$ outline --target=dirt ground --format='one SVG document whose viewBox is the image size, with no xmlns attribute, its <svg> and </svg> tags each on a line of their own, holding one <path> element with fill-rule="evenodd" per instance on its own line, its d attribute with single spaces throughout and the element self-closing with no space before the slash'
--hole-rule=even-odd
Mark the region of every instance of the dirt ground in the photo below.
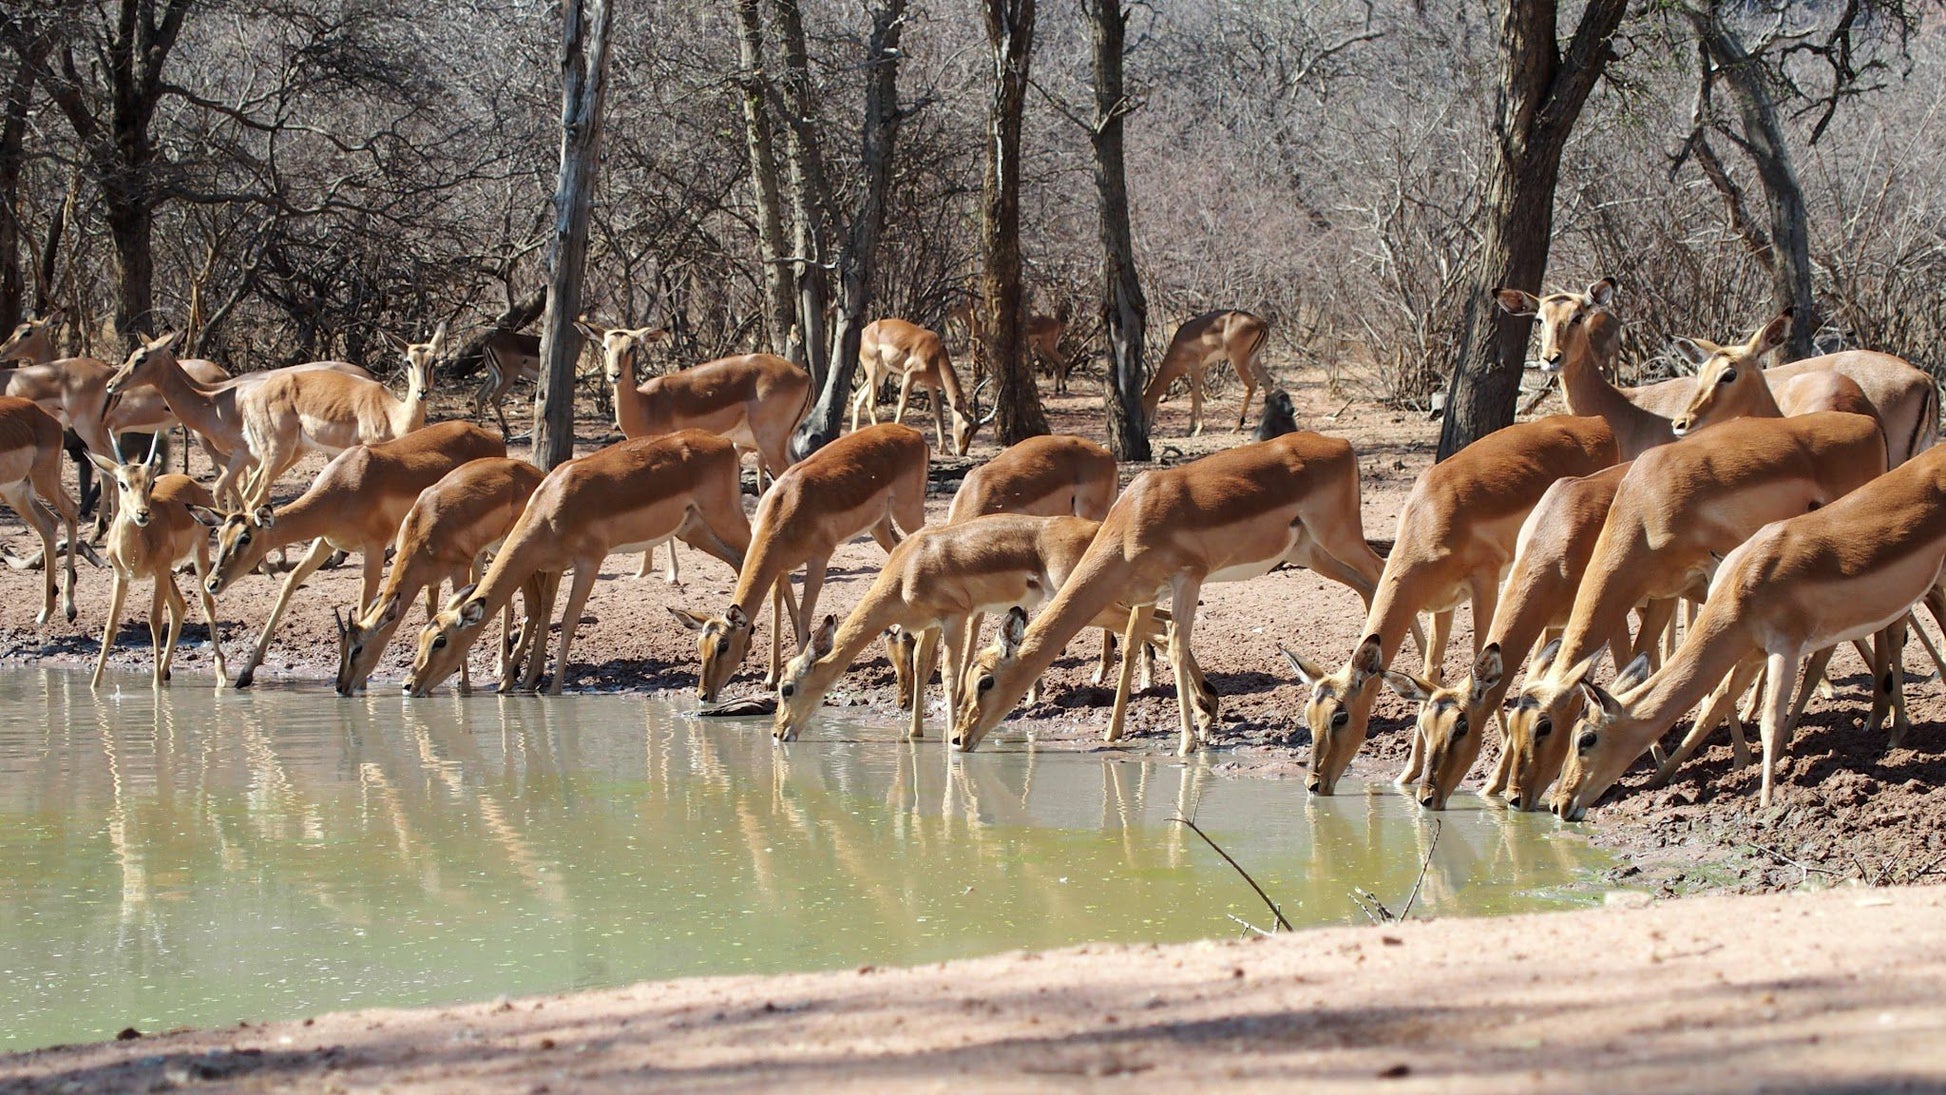
<svg viewBox="0 0 1946 1095">
<path fill-rule="evenodd" d="M 1784 767 L 1781 803 L 1766 812 L 1756 806 L 1754 770 L 1732 771 L 1727 741 L 1704 750 L 1670 789 L 1645 791 L 1646 765 L 1639 766 L 1580 830 L 1623 857 L 1615 880 L 1661 895 L 1818 888 L 1849 879 L 1873 885 L 1916 882 L 1946 871 L 1946 764 L 1935 744 L 1946 713 L 1937 681 L 1911 685 L 1912 748 L 1891 751 L 1859 729 L 1867 683 L 1863 667 L 1849 650 L 1832 663 L 1840 695 L 1814 702 Z M 1292 775 L 1304 764 L 1309 735 L 1297 717 L 1303 697 L 1275 649 L 1279 640 L 1326 663 L 1341 664 L 1360 633 L 1363 613 L 1355 593 L 1306 571 L 1285 570 L 1246 583 L 1206 586 L 1194 642 L 1223 706 L 1215 743 L 1226 767 L 1278 776 Z M 735 577 L 715 561 L 683 547 L 681 585 L 634 577 L 639 558 L 611 557 L 580 625 L 567 687 L 585 690 L 665 690 L 693 698 L 696 658 L 692 636 L 669 619 L 670 606 L 721 611 Z M 1351 440 L 1361 456 L 1365 534 L 1384 550 L 1414 478 L 1431 462 L 1437 427 L 1417 414 L 1346 400 L 1315 377 L 1293 387 L 1300 425 Z M 78 623 L 33 626 L 40 576 L 0 570 L 0 665 L 48 662 L 92 666 L 110 585 L 108 573 L 82 568 Z M 322 572 L 297 593 L 258 679 L 329 680 L 336 667 L 331 609 L 357 601 L 357 566 Z M 1106 722 L 1112 690 L 1092 685 L 1094 642 L 1077 643 L 1049 675 L 1045 700 L 1022 710 L 998 732 L 1058 746 L 1089 747 Z M 1156 438 L 1160 462 L 1174 464 L 1247 439 L 1229 432 L 1236 394 L 1216 399 L 1204 437 L 1186 438 L 1186 399 L 1165 405 Z M 281 579 L 253 576 L 237 584 L 218 604 L 227 653 L 235 664 L 254 641 Z M 1388 779 L 1402 764 L 1410 708 L 1387 692 L 1375 711 L 1370 739 L 1351 773 L 1371 779 Z M 1175 699 L 1165 671 L 1131 706 L 1131 748 L 1167 751 L 1175 746 Z M 819 612 L 847 612 L 875 573 L 884 555 L 867 539 L 836 555 Z M 890 666 L 875 649 L 853 669 L 831 702 L 863 706 L 894 723 Z M 119 666 L 146 671 L 151 655 L 143 595 L 137 594 L 111 659 Z M 1054 429 L 1099 438 L 1104 434 L 1098 395 L 1050 400 Z M 966 468 L 997 450 L 984 436 L 969 461 L 936 455 L 930 515 L 939 519 Z M 1453 1019 L 1442 1004 L 1425 1014 L 1402 998 L 1382 1020 L 1388 1030 L 1434 1029 Z M 373 681 L 373 688 L 394 688 L 408 666 L 417 608 Z M 176 661 L 178 675 L 212 671 L 199 620 Z M 761 638 L 727 695 L 758 692 L 767 640 Z M 26 554 L 33 540 L 10 514 L 0 521 L 0 548 Z M 1448 666 L 1463 673 L 1472 627 L 1462 608 Z M 321 461 L 312 460 L 284 480 L 278 498 L 295 497 Z M 583 421 L 584 449 L 601 443 L 605 424 L 591 417 Z M 1168 1069 L 1173 1055 L 1141 1055 L 1145 1068 Z M 1565 952 L 1527 949 L 1554 970 Z M 1917 643 L 1907 649 L 1911 671 L 1928 669 Z M 476 651 L 474 671 L 491 679 L 484 651 Z M 930 1060 L 942 1069 L 959 1067 L 950 1053 Z M 1328 1075 L 1342 1079 L 1373 1074 L 1334 1068 Z M 1507 973 L 1533 960 L 1507 954 Z M 459 413 L 456 407 L 436 407 L 433 418 Z M 1186 1049 L 1227 1038 L 1214 1032 Z M 1678 910 L 1718 908 L 1684 902 Z M 1937 902 L 1932 894 L 1897 899 Z"/>
<path fill-rule="evenodd" d="M 1137 1085 L 1144 1091 L 1228 1086 L 1316 1091 L 1488 1092 L 1946 1091 L 1946 947 L 1938 930 L 1946 889 L 1843 889 L 1811 894 L 1700 898 L 1570 913 L 1318 930 L 1253 941 L 1015 953 L 921 968 L 648 983 L 614 990 L 419 1010 L 346 1013 L 293 1022 L 151 1036 L 0 1058 L 0 1092 L 264 1091 L 521 1093 L 662 1090 L 1044 1090 Z"/>
</svg>

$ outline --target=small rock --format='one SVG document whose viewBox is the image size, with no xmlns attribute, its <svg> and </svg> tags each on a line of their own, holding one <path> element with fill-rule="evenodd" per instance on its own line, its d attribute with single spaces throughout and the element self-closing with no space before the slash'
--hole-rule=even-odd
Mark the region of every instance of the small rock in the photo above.
<svg viewBox="0 0 1946 1095">
<path fill-rule="evenodd" d="M 115 1038 L 118 1041 L 130 1041 L 138 1039 L 142 1037 L 142 1032 L 133 1027 L 126 1027 L 116 1033 Z"/>
<path fill-rule="evenodd" d="M 1379 1071 L 1377 1077 L 1383 1079 L 1397 1079 L 1409 1076 L 1411 1071 L 1410 1066 L 1404 1063 L 1397 1063 Z"/>
</svg>

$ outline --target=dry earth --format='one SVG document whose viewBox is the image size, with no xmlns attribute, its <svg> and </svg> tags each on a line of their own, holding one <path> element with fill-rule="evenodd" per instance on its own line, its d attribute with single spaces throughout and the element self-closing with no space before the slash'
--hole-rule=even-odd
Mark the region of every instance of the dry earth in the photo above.
<svg viewBox="0 0 1946 1095">
<path fill-rule="evenodd" d="M 1703 752 L 1672 788 L 1649 793 L 1640 765 L 1582 830 L 1623 857 L 1616 878 L 1655 893 L 1762 892 L 1854 880 L 1876 885 L 1914 882 L 1946 871 L 1946 764 L 1936 745 L 1946 714 L 1937 682 L 1912 685 L 1913 747 L 1887 752 L 1880 734 L 1861 731 L 1864 668 L 1848 650 L 1833 663 L 1841 692 L 1833 701 L 1815 700 L 1783 771 L 1783 802 L 1767 812 L 1756 808 L 1753 773 L 1732 770 L 1725 742 Z M 1309 735 L 1295 717 L 1303 698 L 1274 650 L 1279 640 L 1332 664 L 1343 660 L 1358 635 L 1363 616 L 1355 594 L 1305 571 L 1284 571 L 1246 583 L 1206 587 L 1196 635 L 1197 651 L 1224 703 L 1215 743 L 1227 768 L 1289 776 L 1303 765 Z M 684 548 L 681 586 L 633 577 L 637 560 L 613 556 L 582 621 L 567 687 L 588 690 L 663 690 L 693 696 L 695 654 L 690 634 L 669 620 L 667 607 L 725 608 L 733 576 L 717 562 Z M 1301 425 L 1350 438 L 1361 454 L 1366 534 L 1383 548 L 1412 481 L 1430 460 L 1437 429 L 1418 415 L 1343 400 L 1317 379 L 1296 389 Z M 106 572 L 83 570 L 78 623 L 33 626 L 39 576 L 0 570 L 0 665 L 50 662 L 91 666 L 110 585 Z M 329 679 L 336 666 L 331 608 L 357 599 L 357 567 L 322 572 L 298 593 L 259 679 Z M 1090 748 L 1106 719 L 1110 690 L 1090 685 L 1093 643 L 1079 644 L 1052 670 L 1046 700 L 1017 714 L 999 733 L 1029 735 L 1049 745 Z M 242 582 L 219 603 L 228 654 L 240 660 L 266 615 L 277 585 L 261 575 Z M 1388 694 L 1377 706 L 1370 742 L 1352 771 L 1381 779 L 1401 764 L 1409 707 Z M 863 591 L 884 556 L 868 539 L 848 546 L 836 557 L 820 610 L 843 614 Z M 1172 749 L 1176 703 L 1166 673 L 1131 706 L 1132 749 Z M 1224 429 L 1221 400 L 1205 437 L 1185 439 L 1186 406 L 1165 406 L 1157 445 L 1163 463 L 1178 463 L 1239 441 Z M 856 666 L 831 702 L 866 707 L 894 722 L 889 665 L 875 652 Z M 1055 429 L 1102 437 L 1099 402 L 1093 396 L 1058 399 L 1049 406 Z M 121 667 L 146 670 L 152 653 L 139 594 L 112 658 Z M 996 450 L 983 438 L 970 461 L 936 457 L 931 514 L 940 517 L 964 469 Z M 188 633 L 198 644 L 178 654 L 177 673 L 210 672 L 200 621 Z M 376 688 L 395 687 L 410 659 L 403 638 L 373 681 Z M 0 547 L 24 554 L 31 539 L 11 516 L 0 524 Z M 1448 668 L 1462 670 L 1471 627 L 1463 608 Z M 757 691 L 762 667 L 754 655 L 729 691 Z M 316 460 L 285 480 L 280 499 L 300 492 Z M 602 440 L 603 422 L 588 418 L 581 429 L 589 450 Z M 1921 672 L 1923 652 L 1911 645 L 1908 668 Z M 1515 972 L 1533 958 L 1497 957 Z M 930 1059 L 941 1068 L 954 1067 L 951 1056 Z M 1569 951 L 1544 959 L 1551 971 Z"/>
</svg>

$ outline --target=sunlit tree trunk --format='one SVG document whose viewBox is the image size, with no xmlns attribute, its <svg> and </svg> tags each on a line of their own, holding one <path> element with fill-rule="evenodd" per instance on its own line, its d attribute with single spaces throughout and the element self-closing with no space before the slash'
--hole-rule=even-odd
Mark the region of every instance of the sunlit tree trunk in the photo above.
<svg viewBox="0 0 1946 1095">
<path fill-rule="evenodd" d="M 984 0 L 984 11 L 993 67 L 993 83 L 988 125 L 988 152 L 982 199 L 982 239 L 984 258 L 981 307 L 984 313 L 977 326 L 995 388 L 998 439 L 1004 445 L 1049 432 L 1032 365 L 1025 351 L 1025 310 L 1020 239 L 1020 167 L 1022 116 L 1028 84 L 1036 8 L 1035 0 Z"/>
<path fill-rule="evenodd" d="M 829 369 L 829 347 L 826 314 L 831 294 L 826 266 L 829 214 L 833 201 L 825 179 L 822 154 L 817 133 L 806 42 L 798 0 L 772 0 L 783 73 L 777 85 L 785 123 L 786 184 L 793 215 L 794 280 L 796 289 L 796 325 L 785 355 L 809 368 L 815 383 L 822 384 Z"/>
<path fill-rule="evenodd" d="M 1149 461 L 1152 457 L 1140 397 L 1145 380 L 1143 365 L 1146 331 L 1146 302 L 1135 265 L 1125 169 L 1123 119 L 1131 107 L 1123 88 L 1126 18 L 1121 0 L 1088 0 L 1092 24 L 1096 112 L 1092 131 L 1102 251 L 1102 289 L 1101 314 L 1109 355 L 1104 394 L 1110 447 L 1120 461 Z"/>
<path fill-rule="evenodd" d="M 739 87 L 755 202 L 769 350 L 785 354 L 794 320 L 795 308 L 789 270 L 784 263 L 785 242 L 781 219 L 778 169 L 773 144 L 763 58 L 763 38 L 757 0 L 735 0 L 739 31 Z"/>
</svg>

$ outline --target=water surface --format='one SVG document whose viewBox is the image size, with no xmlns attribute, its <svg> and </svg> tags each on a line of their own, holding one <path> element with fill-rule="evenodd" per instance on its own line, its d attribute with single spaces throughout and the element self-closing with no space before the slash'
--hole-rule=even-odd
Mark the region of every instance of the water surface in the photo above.
<svg viewBox="0 0 1946 1095">
<path fill-rule="evenodd" d="M 1387 787 L 1312 799 L 1297 782 L 1221 777 L 1208 761 L 1123 752 L 1052 752 L 1010 742 L 965 758 L 896 740 L 898 719 L 846 724 L 831 710 L 806 740 L 778 748 L 762 722 L 698 720 L 639 696 L 335 698 L 325 685 L 218 693 L 191 676 L 158 696 L 134 673 L 91 695 L 84 674 L 34 669 L 0 671 L 0 1049 L 16 1049 L 160 1029 L 605 986 L 673 976 L 901 964 L 1090 941 L 1177 941 L 1238 933 L 1237 918 L 1268 926 L 1269 912 L 1234 872 L 1171 816 L 1191 815 L 1275 896 L 1298 926 L 1363 921 L 1351 891 L 1367 889 L 1396 911 L 1414 886 L 1434 830 L 1428 817 Z M 1418 914 L 1492 914 L 1593 902 L 1602 857 L 1544 815 L 1505 815 L 1463 795 L 1447 813 L 1418 901 Z"/>
</svg>

